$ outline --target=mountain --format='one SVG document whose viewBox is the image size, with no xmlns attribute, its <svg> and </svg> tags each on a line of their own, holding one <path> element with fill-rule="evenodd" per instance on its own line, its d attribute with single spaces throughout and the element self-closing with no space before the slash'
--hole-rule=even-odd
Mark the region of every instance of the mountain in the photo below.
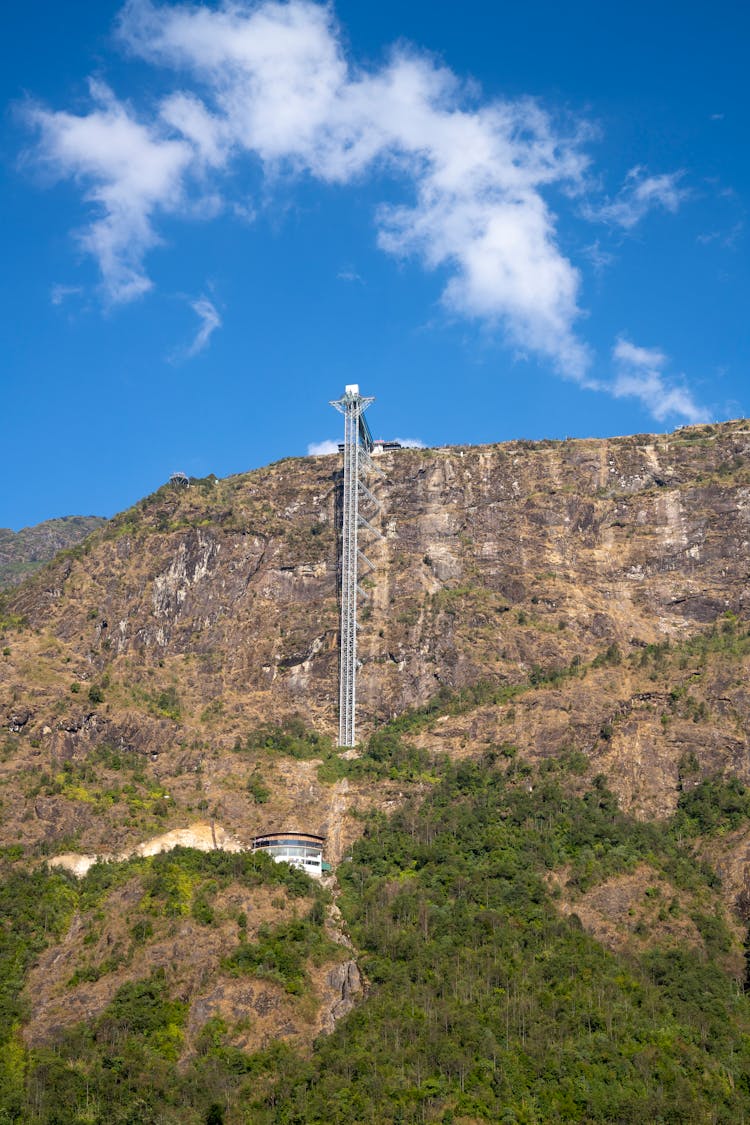
<svg viewBox="0 0 750 1125">
<path fill-rule="evenodd" d="M 750 883 L 748 540 L 750 519 L 750 425 L 743 420 L 660 435 L 385 452 L 371 487 L 381 507 L 369 509 L 359 640 L 359 749 L 341 753 L 336 747 L 338 457 L 289 459 L 249 474 L 164 487 L 57 557 L 3 598 L 0 710 L 7 728 L 0 764 L 4 888 L 0 897 L 0 1003 L 7 1031 L 0 1063 L 6 1118 L 27 1121 L 735 1121 L 750 1113 L 750 1004 L 744 994 Z M 245 851 L 256 833 L 292 828 L 324 835 L 335 877 L 320 886 Z"/>
<path fill-rule="evenodd" d="M 45 521 L 35 526 L 24 528 L 18 532 L 0 528 L 0 591 L 17 584 L 63 549 L 74 546 L 107 521 L 100 517 L 69 516 Z"/>
</svg>

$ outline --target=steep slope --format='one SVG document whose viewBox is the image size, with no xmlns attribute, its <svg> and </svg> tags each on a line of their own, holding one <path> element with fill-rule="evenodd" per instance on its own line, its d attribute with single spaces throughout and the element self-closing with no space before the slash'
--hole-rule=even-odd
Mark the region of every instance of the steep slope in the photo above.
<svg viewBox="0 0 750 1125">
<path fill-rule="evenodd" d="M 380 460 L 387 477 L 378 483 L 383 538 L 365 547 L 377 570 L 363 580 L 371 598 L 361 614 L 360 730 L 438 694 L 485 681 L 501 686 L 543 681 L 548 672 L 590 662 L 615 645 L 623 656 L 648 652 L 648 645 L 679 644 L 727 614 L 743 615 L 748 595 L 746 558 L 750 516 L 750 434 L 742 422 L 654 437 L 457 449 L 394 451 Z M 0 710 L 18 741 L 5 773 L 17 781 L 19 766 L 58 772 L 63 762 L 80 762 L 102 744 L 134 752 L 152 779 L 167 782 L 173 799 L 189 803 L 176 777 L 204 770 L 207 801 L 226 800 L 226 828 L 236 832 L 251 810 L 229 794 L 238 782 L 232 746 L 259 722 L 303 711 L 309 723 L 330 736 L 335 730 L 337 635 L 335 511 L 339 462 L 330 457 L 285 462 L 242 477 L 204 481 L 178 492 L 165 487 L 52 564 L 8 598 L 6 616 L 28 624 L 6 634 L 0 672 Z M 501 736 L 549 753 L 566 743 L 594 753 L 627 805 L 646 815 L 663 815 L 675 805 L 680 758 L 687 748 L 705 771 L 732 768 L 745 777 L 744 738 L 749 705 L 739 669 L 717 666 L 712 682 L 670 671 L 658 694 L 651 667 L 630 662 L 603 671 L 490 717 L 439 729 L 439 745 L 458 750 L 462 740 L 500 738 L 495 719 L 510 724 Z M 32 807 L 13 800 L 22 838 L 53 838 L 45 800 Z M 326 812 L 297 766 L 299 801 L 319 823 Z M 698 724 L 665 699 L 675 689 L 694 699 Z M 99 846 L 84 814 L 65 827 Z M 597 737 L 616 718 L 611 738 Z"/>
<path fill-rule="evenodd" d="M 0 528 L 0 591 L 17 584 L 52 558 L 61 550 L 75 546 L 107 521 L 100 517 L 70 516 L 49 520 L 16 532 L 9 529 Z"/>
</svg>

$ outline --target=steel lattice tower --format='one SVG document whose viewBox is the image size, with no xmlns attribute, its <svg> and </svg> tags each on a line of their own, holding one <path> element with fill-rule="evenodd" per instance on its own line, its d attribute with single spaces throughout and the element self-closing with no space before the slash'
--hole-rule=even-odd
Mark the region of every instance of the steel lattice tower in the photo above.
<svg viewBox="0 0 750 1125">
<path fill-rule="evenodd" d="M 360 396 L 358 384 L 346 386 L 344 395 L 330 404 L 343 414 L 345 421 L 340 574 L 340 604 L 339 733 L 338 744 L 349 748 L 355 745 L 357 653 L 357 596 L 364 593 L 357 583 L 360 558 L 372 569 L 372 565 L 358 549 L 358 531 L 360 524 L 379 535 L 359 512 L 360 493 L 377 508 L 379 504 L 365 486 L 362 477 L 368 470 L 379 472 L 371 462 L 370 455 L 373 445 L 371 434 L 364 418 L 364 412 L 375 398 Z"/>
</svg>

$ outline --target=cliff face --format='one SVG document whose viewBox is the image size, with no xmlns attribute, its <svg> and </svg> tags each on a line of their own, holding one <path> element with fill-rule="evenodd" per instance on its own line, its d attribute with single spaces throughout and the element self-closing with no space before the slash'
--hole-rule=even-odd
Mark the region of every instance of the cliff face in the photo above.
<svg viewBox="0 0 750 1125">
<path fill-rule="evenodd" d="M 370 517 L 381 538 L 363 533 L 361 546 L 376 569 L 364 575 L 360 638 L 359 723 L 363 736 L 385 719 L 486 681 L 458 706 L 440 706 L 406 738 L 415 746 L 460 757 L 489 751 L 521 755 L 533 763 L 577 752 L 590 776 L 604 773 L 625 809 L 644 819 L 670 815 L 681 791 L 718 772 L 750 780 L 747 746 L 750 699 L 746 686 L 750 653 L 735 624 L 747 614 L 750 520 L 750 426 L 738 422 L 657 436 L 390 452 L 378 459 L 384 475 L 371 483 L 382 509 Z M 295 714 L 324 735 L 335 733 L 337 692 L 337 507 L 339 459 L 288 460 L 247 475 L 162 489 L 60 556 L 5 600 L 0 667 L 0 710 L 7 732 L 0 772 L 4 844 L 19 842 L 33 854 L 116 851 L 208 815 L 246 845 L 260 829 L 291 824 L 329 835 L 329 857 L 337 862 L 360 833 L 362 811 L 396 807 L 407 782 L 340 777 L 317 768 L 316 753 L 296 757 L 269 751 L 247 733 Z M 729 905 L 750 901 L 745 872 L 746 835 L 738 834 L 722 856 Z"/>
<path fill-rule="evenodd" d="M 362 579 L 369 598 L 361 609 L 359 729 L 429 700 L 440 688 L 458 689 L 481 680 L 520 684 L 535 672 L 588 662 L 615 643 L 625 655 L 664 641 L 678 644 L 727 614 L 743 615 L 748 598 L 747 547 L 750 537 L 750 432 L 741 422 L 653 437 L 390 452 L 379 461 L 386 476 L 372 484 L 382 507 L 374 522 L 383 538 L 362 535 L 364 551 L 377 569 Z M 338 458 L 287 461 L 245 476 L 200 482 L 181 492 L 165 487 L 52 564 L 12 596 L 8 609 L 30 625 L 13 636 L 0 671 L 0 709 L 47 756 L 66 758 L 107 737 L 170 761 L 190 739 L 225 748 L 257 721 L 302 711 L 320 730 L 335 731 L 337 689 L 336 510 Z M 585 749 L 615 712 L 618 730 L 597 753 L 627 803 L 645 814 L 665 812 L 673 802 L 673 779 L 662 772 L 689 734 L 660 729 L 664 700 L 640 672 L 620 669 L 577 683 L 516 708 L 511 735 L 526 750 L 553 753 L 563 738 Z M 742 772 L 747 693 L 718 674 L 699 686 L 711 699 L 712 724 L 689 744 Z M 464 721 L 440 730 L 440 744 L 468 736 Z M 640 782 L 644 757 L 652 768 L 645 790 Z M 484 720 L 474 716 L 470 730 L 476 738 Z"/>
<path fill-rule="evenodd" d="M 372 600 L 364 608 L 361 633 L 363 723 L 425 700 L 441 685 L 460 686 L 481 677 L 516 677 L 533 663 L 565 662 L 575 653 L 586 659 L 614 640 L 624 645 L 684 636 L 728 611 L 742 613 L 748 596 L 744 560 L 750 529 L 750 433 L 738 423 L 657 437 L 458 449 L 393 451 L 379 461 L 387 477 L 372 484 L 383 509 L 376 521 L 385 538 L 362 544 L 377 569 L 364 579 Z M 332 723 L 335 698 L 337 626 L 334 514 L 337 458 L 285 462 L 246 476 L 201 483 L 181 492 L 164 489 L 115 521 L 87 544 L 85 556 L 61 559 L 16 595 L 10 607 L 71 648 L 93 673 L 130 664 L 151 667 L 189 655 L 199 660 L 194 684 L 201 703 L 230 690 L 241 705 L 273 695 L 274 708 L 300 702 Z"/>
</svg>

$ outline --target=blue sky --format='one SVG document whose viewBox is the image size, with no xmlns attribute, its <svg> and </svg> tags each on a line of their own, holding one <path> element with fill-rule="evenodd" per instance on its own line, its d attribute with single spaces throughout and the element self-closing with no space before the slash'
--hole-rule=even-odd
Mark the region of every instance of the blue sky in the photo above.
<svg viewBox="0 0 750 1125">
<path fill-rule="evenodd" d="M 6 12 L 2 77 L 2 323 L 5 483 L 0 500 L 0 526 L 19 527 L 60 514 L 114 514 L 180 470 L 196 476 L 239 472 L 338 438 L 340 419 L 326 403 L 352 381 L 377 398 L 369 416 L 375 436 L 409 438 L 429 445 L 640 432 L 748 414 L 748 13 L 736 3 L 595 3 L 396 2 L 171 4 L 31 0 Z"/>
</svg>

